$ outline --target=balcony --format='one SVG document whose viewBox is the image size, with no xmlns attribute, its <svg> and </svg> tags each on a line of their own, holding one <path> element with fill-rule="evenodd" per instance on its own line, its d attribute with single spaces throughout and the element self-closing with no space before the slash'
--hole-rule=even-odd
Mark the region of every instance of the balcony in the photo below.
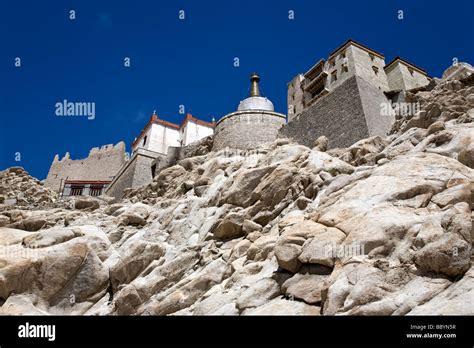
<svg viewBox="0 0 474 348">
<path fill-rule="evenodd" d="M 326 60 L 322 59 L 317 63 L 310 69 L 304 74 L 305 79 L 309 81 L 311 81 L 323 72 L 325 63 L 325 61 Z"/>
</svg>

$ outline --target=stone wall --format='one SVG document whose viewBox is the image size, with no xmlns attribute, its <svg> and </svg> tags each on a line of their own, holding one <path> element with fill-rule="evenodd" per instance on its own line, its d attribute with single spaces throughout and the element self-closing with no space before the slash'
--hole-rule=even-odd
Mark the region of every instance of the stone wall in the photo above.
<svg viewBox="0 0 474 348">
<path fill-rule="evenodd" d="M 126 161 L 125 145 L 122 141 L 115 145 L 105 145 L 100 148 L 96 147 L 91 149 L 88 157 L 83 159 L 71 160 L 68 152 L 60 161 L 58 155 L 55 156 L 44 184 L 57 192 L 60 192 L 60 187 L 66 179 L 72 181 L 111 181 Z"/>
<path fill-rule="evenodd" d="M 413 70 L 413 74 L 412 75 L 406 66 L 405 66 L 401 68 L 402 73 L 405 77 L 406 83 L 405 83 L 407 91 L 408 90 L 419 88 L 428 85 L 430 81 L 428 77 L 420 72 L 416 70 Z"/>
<path fill-rule="evenodd" d="M 104 193 L 117 199 L 123 198 L 124 190 L 128 188 L 137 188 L 147 184 L 151 183 L 153 178 L 151 168 L 152 162 L 158 157 L 166 157 L 166 156 L 155 152 L 143 149 L 138 149 L 133 155 L 131 159 L 122 167 Z"/>
<path fill-rule="evenodd" d="M 288 83 L 287 88 L 288 86 L 287 101 L 288 108 L 287 112 L 288 116 L 288 120 L 290 120 L 298 114 L 302 112 L 305 106 L 304 103 L 304 92 L 302 87 L 302 83 L 305 77 L 301 74 L 298 74 L 293 80 Z"/>
<path fill-rule="evenodd" d="M 400 70 L 400 64 L 392 64 L 392 65 L 385 69 L 385 74 L 386 73 L 390 89 L 393 90 L 405 90 L 406 88 L 404 83 L 403 76 Z"/>
<path fill-rule="evenodd" d="M 350 44 L 341 49 L 331 54 L 327 61 L 322 60 L 307 72 L 303 75 L 299 74 L 291 81 L 288 84 L 288 120 L 292 120 L 305 109 L 310 106 L 327 91 L 330 92 L 337 89 L 352 77 L 357 76 L 369 82 L 382 91 L 389 91 L 389 85 L 387 77 L 384 70 L 385 62 L 384 57 L 369 51 L 360 47 L 356 44 Z M 322 80 L 324 84 L 324 91 L 314 95 L 314 91 L 310 91 L 309 85 Z M 321 72 L 317 73 L 316 67 L 321 65 L 322 64 Z"/>
<path fill-rule="evenodd" d="M 385 60 L 381 57 L 374 55 L 372 60 L 369 53 L 365 50 L 359 48 L 353 45 L 351 48 L 353 52 L 353 58 L 355 66 L 355 75 L 361 78 L 384 91 L 389 91 L 389 86 L 388 81 L 384 69 L 385 64 Z M 373 71 L 376 67 L 377 72 Z"/>
<path fill-rule="evenodd" d="M 327 59 L 324 69 L 328 74 L 327 78 L 325 82 L 325 86 L 328 90 L 332 90 L 343 84 L 346 80 L 350 78 L 356 74 L 356 66 L 353 46 L 350 46 L 345 49 L 338 52 Z M 335 71 L 338 79 L 334 82 L 332 76 Z M 347 71 L 343 72 L 343 65 L 347 66 Z M 342 54 L 342 52 L 345 56 L 345 59 Z"/>
<path fill-rule="evenodd" d="M 356 79 L 360 97 L 364 113 L 369 136 L 379 136 L 383 137 L 386 136 L 392 125 L 395 120 L 395 113 L 391 106 L 391 102 L 380 89 L 376 87 L 362 78 L 358 77 Z M 390 112 L 387 115 L 382 113 L 386 110 Z M 356 140 L 363 139 L 361 138 Z"/>
<path fill-rule="evenodd" d="M 409 67 L 401 62 L 398 61 L 390 65 L 386 70 L 387 77 L 389 82 L 390 90 L 396 90 L 401 89 L 408 90 L 425 86 L 429 84 L 429 80 L 426 75 L 422 73 L 415 69 L 411 68 L 411 73 Z"/>
<path fill-rule="evenodd" d="M 189 157 L 202 155 L 207 153 L 211 150 L 213 142 L 213 136 L 209 136 L 184 147 L 176 147 L 170 146 L 166 155 L 141 148 L 137 149 L 130 160 L 119 171 L 114 179 L 107 188 L 105 192 L 108 195 L 119 199 L 123 197 L 125 189 L 134 189 L 148 184 L 152 182 L 154 176 L 158 175 L 162 170 L 176 164 L 181 159 Z"/>
<path fill-rule="evenodd" d="M 162 170 L 167 168 L 176 164 L 181 157 L 182 153 L 182 147 L 169 147 L 167 156 L 163 156 L 161 155 L 152 161 L 151 166 L 152 178 L 156 177 Z"/>
<path fill-rule="evenodd" d="M 161 162 L 168 166 L 176 164 L 179 160 L 190 157 L 199 156 L 204 155 L 212 151 L 213 146 L 213 142 L 214 136 L 210 135 L 186 146 L 180 147 L 169 147 L 168 152 L 166 159 L 157 158 L 157 162 Z"/>
<path fill-rule="evenodd" d="M 241 149 L 253 149 L 265 143 L 273 141 L 278 137 L 278 130 L 286 121 L 285 115 L 279 113 L 261 110 L 246 110 L 231 113 L 222 118 L 216 125 L 214 139 L 213 150 L 219 150 L 227 147 Z"/>
<path fill-rule="evenodd" d="M 389 101 L 380 90 L 359 77 L 353 76 L 347 80 L 335 90 L 319 99 L 316 103 L 308 108 L 280 129 L 279 136 L 293 138 L 296 142 L 312 148 L 316 139 L 323 135 L 327 136 L 329 141 L 328 148 L 347 147 L 359 140 L 374 135 L 384 135 L 389 129 L 394 118 L 381 116 L 381 103 Z"/>
</svg>

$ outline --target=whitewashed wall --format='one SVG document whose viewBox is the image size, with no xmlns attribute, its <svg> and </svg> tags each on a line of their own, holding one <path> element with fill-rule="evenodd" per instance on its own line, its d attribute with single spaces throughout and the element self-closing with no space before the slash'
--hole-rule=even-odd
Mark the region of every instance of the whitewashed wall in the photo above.
<svg viewBox="0 0 474 348">
<path fill-rule="evenodd" d="M 192 121 L 188 121 L 184 129 L 183 136 L 183 145 L 181 146 L 186 146 L 190 144 L 203 138 L 213 134 L 213 130 L 212 128 L 201 125 L 198 124 Z"/>
</svg>

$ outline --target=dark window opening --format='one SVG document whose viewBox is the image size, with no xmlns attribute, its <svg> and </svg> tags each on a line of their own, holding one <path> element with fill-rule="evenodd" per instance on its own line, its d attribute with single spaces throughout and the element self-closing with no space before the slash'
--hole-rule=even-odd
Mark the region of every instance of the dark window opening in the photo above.
<svg viewBox="0 0 474 348">
<path fill-rule="evenodd" d="M 71 186 L 71 191 L 70 195 L 73 196 L 78 196 L 82 195 L 83 187 L 79 186 L 73 186 L 72 188 Z"/>
<path fill-rule="evenodd" d="M 102 192 L 102 187 L 100 186 L 96 186 L 94 187 L 90 187 L 90 196 L 95 196 L 93 197 L 100 196 Z"/>
</svg>

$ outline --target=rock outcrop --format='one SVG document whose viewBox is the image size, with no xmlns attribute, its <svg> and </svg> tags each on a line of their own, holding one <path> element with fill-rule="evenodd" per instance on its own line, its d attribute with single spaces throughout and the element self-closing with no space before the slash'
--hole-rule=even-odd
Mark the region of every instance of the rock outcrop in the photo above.
<svg viewBox="0 0 474 348">
<path fill-rule="evenodd" d="M 80 199 L 71 204 L 52 204 L 57 198 L 19 168 L 11 168 L 0 173 L 3 197 L 17 198 L 17 205 L 2 206 L 0 216 L 0 265 L 0 314 L 172 315 L 367 315 L 474 314 L 471 298 L 474 293 L 472 257 L 474 230 L 472 226 L 474 181 L 474 78 L 463 76 L 459 79 L 434 81 L 429 87 L 411 93 L 408 97 L 422 105 L 420 112 L 397 119 L 389 136 L 364 139 L 345 149 L 326 150 L 325 139 L 320 139 L 313 150 L 282 138 L 253 152 L 239 153 L 201 151 L 158 174 L 150 185 L 128 192 L 122 201 L 112 204 L 104 200 Z M 34 190 L 24 187 L 24 182 L 34 182 Z M 41 205 L 42 199 L 53 205 Z"/>
<path fill-rule="evenodd" d="M 0 172 L 0 210 L 6 205 L 12 205 L 30 207 L 34 207 L 50 203 L 54 203 L 58 198 L 56 193 L 50 189 L 44 186 L 44 184 L 38 180 L 32 177 L 21 167 L 13 167 Z"/>
</svg>

